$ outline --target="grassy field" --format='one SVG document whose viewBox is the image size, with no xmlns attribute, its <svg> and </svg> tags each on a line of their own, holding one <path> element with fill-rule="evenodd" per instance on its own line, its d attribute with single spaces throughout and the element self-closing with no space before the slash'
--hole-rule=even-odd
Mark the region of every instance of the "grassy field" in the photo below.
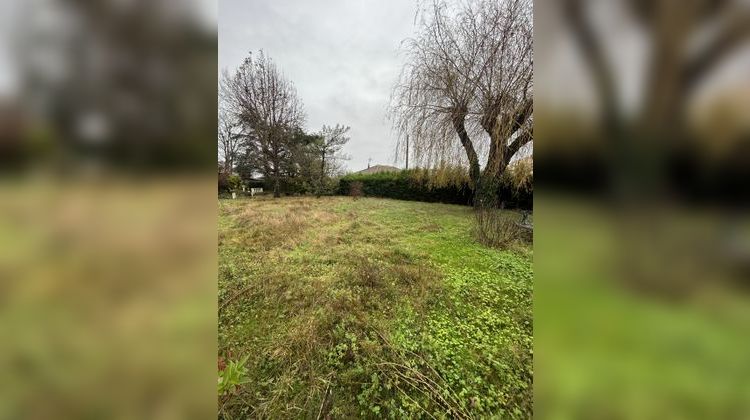
<svg viewBox="0 0 750 420">
<path fill-rule="evenodd" d="M 220 397 L 220 416 L 227 418 L 391 418 L 528 418 L 532 411 L 532 250 L 522 245 L 510 251 L 500 251 L 477 244 L 471 236 L 472 216 L 470 207 L 366 198 L 326 198 L 241 199 L 219 200 L 219 364 L 248 357 L 246 382 L 232 393 Z"/>
</svg>

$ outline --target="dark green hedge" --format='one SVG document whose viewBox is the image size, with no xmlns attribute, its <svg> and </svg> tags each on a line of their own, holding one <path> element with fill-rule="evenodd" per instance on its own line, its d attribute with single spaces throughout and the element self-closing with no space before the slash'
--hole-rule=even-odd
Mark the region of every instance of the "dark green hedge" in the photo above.
<svg viewBox="0 0 750 420">
<path fill-rule="evenodd" d="M 458 185 L 453 185 L 441 187 L 430 187 L 425 177 L 417 176 L 414 170 L 403 170 L 398 172 L 389 172 L 374 174 L 353 174 L 340 178 L 338 191 L 339 195 L 349 195 L 351 183 L 357 181 L 362 183 L 362 189 L 365 196 L 390 198 L 403 200 L 447 203 L 451 204 L 472 205 L 472 189 L 466 181 Z M 503 187 L 500 193 L 506 208 L 514 208 L 531 209 L 533 204 L 533 191 L 526 191 L 515 193 L 509 188 Z"/>
</svg>

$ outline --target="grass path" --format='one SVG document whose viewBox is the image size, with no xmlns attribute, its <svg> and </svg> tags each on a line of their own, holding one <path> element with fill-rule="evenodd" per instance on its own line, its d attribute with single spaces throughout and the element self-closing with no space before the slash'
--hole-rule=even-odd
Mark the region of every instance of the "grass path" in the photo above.
<svg viewBox="0 0 750 420">
<path fill-rule="evenodd" d="M 298 198 L 220 201 L 219 240 L 219 355 L 233 360 L 249 354 L 249 381 L 238 393 L 223 400 L 222 416 L 230 417 L 317 418 L 385 417 L 442 418 L 530 417 L 531 411 L 532 341 L 532 252 L 526 248 L 501 252 L 477 244 L 471 237 L 471 211 L 467 207 L 368 198 L 357 200 L 338 198 Z"/>
</svg>

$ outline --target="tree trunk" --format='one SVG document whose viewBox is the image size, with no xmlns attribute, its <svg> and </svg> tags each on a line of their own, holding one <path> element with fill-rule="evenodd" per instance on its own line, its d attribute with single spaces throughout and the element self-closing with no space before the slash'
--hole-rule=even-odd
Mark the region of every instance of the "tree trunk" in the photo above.
<svg viewBox="0 0 750 420">
<path fill-rule="evenodd" d="M 475 208 L 497 208 L 500 206 L 501 200 L 499 193 L 501 184 L 500 177 L 495 171 L 485 169 L 482 173 L 474 192 L 474 200 L 473 204 Z"/>
<path fill-rule="evenodd" d="M 318 198 L 322 195 L 323 185 L 325 177 L 325 156 L 326 152 L 324 150 L 321 155 L 321 169 L 320 178 L 318 184 L 317 192 L 316 197 L 319 197 Z"/>
<path fill-rule="evenodd" d="M 279 198 L 280 196 L 280 188 L 279 177 L 277 176 L 275 176 L 274 183 L 274 198 Z"/>
<path fill-rule="evenodd" d="M 504 139 L 499 136 L 496 130 L 490 130 L 490 149 L 487 162 L 479 178 L 479 181 L 474 193 L 474 206 L 478 208 L 496 208 L 500 206 L 501 202 L 500 192 L 501 182 L 501 177 L 506 168 L 509 159 L 506 155 L 510 152 L 505 144 Z"/>
<path fill-rule="evenodd" d="M 498 193 L 500 184 L 499 179 L 501 173 L 495 165 L 488 165 L 483 172 L 480 168 L 477 154 L 465 128 L 464 116 L 458 116 L 453 119 L 454 127 L 460 139 L 469 161 L 469 173 L 471 182 L 474 189 L 473 200 L 473 204 L 475 208 L 493 208 L 498 206 L 500 201 Z M 496 154 L 496 151 L 490 154 Z"/>
<path fill-rule="evenodd" d="M 280 184 L 278 166 L 276 166 L 274 170 L 274 198 L 279 198 L 280 196 Z"/>
<path fill-rule="evenodd" d="M 464 116 L 457 116 L 453 118 L 453 125 L 460 139 L 467 156 L 469 163 L 469 171 L 470 179 L 476 191 L 480 178 L 480 168 L 477 154 L 465 128 Z"/>
</svg>

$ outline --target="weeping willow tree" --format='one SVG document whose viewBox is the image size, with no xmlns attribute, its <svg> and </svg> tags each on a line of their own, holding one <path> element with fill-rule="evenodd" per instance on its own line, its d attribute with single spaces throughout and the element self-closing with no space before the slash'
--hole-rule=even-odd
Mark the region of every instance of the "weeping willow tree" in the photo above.
<svg viewBox="0 0 750 420">
<path fill-rule="evenodd" d="M 453 3 L 434 0 L 431 4 L 423 5 L 418 15 L 417 35 L 402 42 L 407 60 L 391 97 L 391 117 L 399 137 L 396 153 L 408 152 L 419 166 L 432 168 L 448 164 L 467 166 L 474 193 L 474 205 L 480 207 L 494 207 L 500 204 L 499 192 L 504 173 L 513 159 L 533 142 L 533 71 L 532 5 L 530 0 L 469 0 Z"/>
</svg>

